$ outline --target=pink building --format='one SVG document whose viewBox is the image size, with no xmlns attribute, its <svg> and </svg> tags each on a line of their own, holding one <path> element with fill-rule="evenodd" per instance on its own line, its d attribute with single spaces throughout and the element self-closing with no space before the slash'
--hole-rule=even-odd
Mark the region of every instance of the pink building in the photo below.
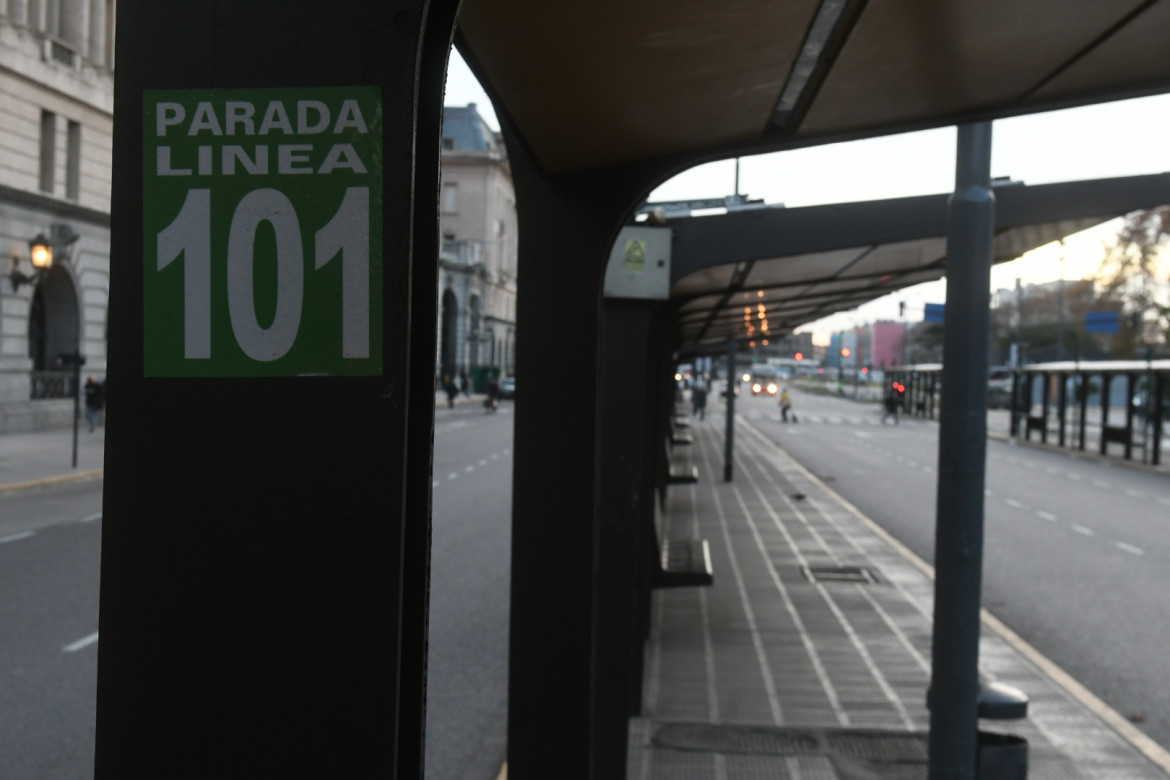
<svg viewBox="0 0 1170 780">
<path fill-rule="evenodd" d="M 870 366 L 880 369 L 899 365 L 904 362 L 904 355 L 903 342 L 906 330 L 906 324 L 897 322 L 881 321 L 869 325 L 869 346 L 867 360 Z"/>
</svg>

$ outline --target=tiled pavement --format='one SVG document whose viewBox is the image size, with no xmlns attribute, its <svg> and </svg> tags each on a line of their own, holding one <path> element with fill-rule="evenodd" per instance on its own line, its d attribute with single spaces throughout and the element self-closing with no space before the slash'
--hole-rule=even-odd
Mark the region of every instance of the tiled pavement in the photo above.
<svg viewBox="0 0 1170 780">
<path fill-rule="evenodd" d="M 652 635 L 647 645 L 643 718 L 632 720 L 628 778 L 633 780 L 775 778 L 926 778 L 925 734 L 930 720 L 924 702 L 929 676 L 933 585 L 927 569 L 741 418 L 738 426 L 735 481 L 722 483 L 722 421 L 716 416 L 692 424 L 695 442 L 682 456 L 699 465 L 700 484 L 672 488 L 664 517 L 668 535 L 709 540 L 715 577 L 714 587 L 662 590 L 655 593 Z M 984 730 L 1013 734 L 1028 740 L 1029 778 L 1165 779 L 1167 774 L 1097 714 L 1096 703 L 1079 699 L 1052 679 L 1039 658 L 992 622 L 983 624 L 980 674 L 1022 689 L 1031 696 L 1027 720 L 982 723 Z M 857 567 L 870 576 L 865 582 L 810 582 L 802 569 L 821 566 Z M 1155 759 L 1170 767 L 1166 752 L 1148 746 Z"/>
</svg>

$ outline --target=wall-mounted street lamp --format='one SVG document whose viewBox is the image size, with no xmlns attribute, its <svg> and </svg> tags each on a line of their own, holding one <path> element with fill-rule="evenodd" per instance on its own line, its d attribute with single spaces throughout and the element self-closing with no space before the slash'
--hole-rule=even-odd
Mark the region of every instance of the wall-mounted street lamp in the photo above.
<svg viewBox="0 0 1170 780">
<path fill-rule="evenodd" d="M 8 276 L 14 292 L 19 290 L 22 285 L 36 282 L 45 273 L 51 268 L 53 261 L 53 243 L 40 232 L 35 238 L 29 241 L 30 252 L 29 256 L 33 271 L 32 275 L 25 274 L 19 269 L 20 258 L 16 254 L 12 258 L 12 268 Z"/>
</svg>

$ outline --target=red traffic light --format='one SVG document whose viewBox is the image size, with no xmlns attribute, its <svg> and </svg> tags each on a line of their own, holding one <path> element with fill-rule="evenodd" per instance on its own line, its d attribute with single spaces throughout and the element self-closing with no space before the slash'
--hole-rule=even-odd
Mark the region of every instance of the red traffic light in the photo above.
<svg viewBox="0 0 1170 780">
<path fill-rule="evenodd" d="M 802 352 L 796 352 L 794 356 L 795 360 L 799 361 L 803 360 L 804 357 Z"/>
<path fill-rule="evenodd" d="M 864 367 L 860 370 L 862 374 L 867 374 L 869 373 L 869 369 L 868 367 Z"/>
</svg>

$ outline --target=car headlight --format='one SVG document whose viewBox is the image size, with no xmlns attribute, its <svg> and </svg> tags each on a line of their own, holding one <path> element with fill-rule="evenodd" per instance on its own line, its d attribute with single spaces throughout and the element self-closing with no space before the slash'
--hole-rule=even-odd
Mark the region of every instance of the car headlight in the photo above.
<svg viewBox="0 0 1170 780">
<path fill-rule="evenodd" d="M 772 383 L 767 386 L 767 390 L 769 394 L 773 394 L 773 395 L 777 393 L 778 388 L 776 384 Z"/>
<path fill-rule="evenodd" d="M 752 385 L 752 389 L 753 393 L 759 393 L 761 390 L 761 385 L 757 383 Z"/>
</svg>

